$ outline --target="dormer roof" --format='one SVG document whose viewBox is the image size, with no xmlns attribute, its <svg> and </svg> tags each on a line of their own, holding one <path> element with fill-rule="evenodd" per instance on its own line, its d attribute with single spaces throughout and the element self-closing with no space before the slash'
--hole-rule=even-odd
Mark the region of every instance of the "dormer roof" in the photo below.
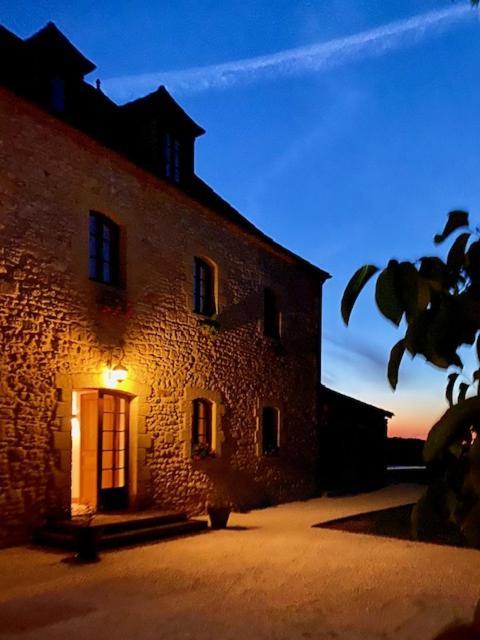
<svg viewBox="0 0 480 640">
<path fill-rule="evenodd" d="M 162 85 L 155 91 L 143 97 L 125 104 L 120 108 L 126 113 L 144 116 L 161 116 L 162 124 L 168 127 L 178 128 L 188 132 L 193 137 L 198 137 L 204 134 L 205 130 L 196 123 L 182 108 L 173 98 L 169 93 L 166 88 Z"/>
<path fill-rule="evenodd" d="M 0 46 L 18 46 L 22 44 L 23 40 L 2 25 L 0 25 Z"/>
<path fill-rule="evenodd" d="M 26 51 L 38 57 L 49 66 L 56 67 L 60 66 L 69 71 L 78 73 L 82 78 L 96 68 L 96 65 L 86 58 L 66 37 L 56 26 L 53 22 L 48 22 L 47 25 L 30 37 L 24 40 L 24 46 Z"/>
</svg>

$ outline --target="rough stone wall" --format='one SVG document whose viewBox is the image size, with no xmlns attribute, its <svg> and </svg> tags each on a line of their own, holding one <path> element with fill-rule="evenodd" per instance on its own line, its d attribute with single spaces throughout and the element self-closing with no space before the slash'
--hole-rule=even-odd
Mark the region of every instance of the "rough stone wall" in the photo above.
<svg viewBox="0 0 480 640">
<path fill-rule="evenodd" d="M 70 416 L 57 379 L 103 370 L 112 348 L 125 341 L 125 362 L 131 379 L 139 381 L 145 390 L 138 438 L 143 439 L 138 472 L 140 506 L 152 505 L 201 512 L 211 483 L 227 481 L 238 505 L 247 506 L 307 497 L 314 492 L 316 400 L 318 374 L 318 322 L 319 282 L 316 275 L 230 224 L 166 184 L 160 182 L 118 156 L 5 91 L 0 90 L 0 545 L 23 540 L 48 514 L 69 506 Z M 112 316 L 99 312 L 111 289 L 88 280 L 88 211 L 101 211 L 121 225 L 125 248 L 126 289 L 121 295 L 132 311 Z M 205 389 L 219 394 L 222 404 L 221 426 L 224 439 L 220 457 L 195 464 L 185 453 L 186 389 Z M 220 332 L 212 335 L 200 327 L 198 316 L 191 311 L 193 256 L 206 256 L 217 265 Z M 277 404 L 282 410 L 281 454 L 263 459 L 257 451 L 259 408 L 262 402 Z M 280 299 L 283 338 L 278 343 L 262 335 L 263 287 L 274 288 Z"/>
</svg>

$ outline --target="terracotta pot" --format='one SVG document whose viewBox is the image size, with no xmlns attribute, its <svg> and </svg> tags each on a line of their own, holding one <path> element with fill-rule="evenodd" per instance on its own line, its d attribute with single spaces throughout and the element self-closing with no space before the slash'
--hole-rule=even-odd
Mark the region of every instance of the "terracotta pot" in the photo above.
<svg viewBox="0 0 480 640">
<path fill-rule="evenodd" d="M 207 510 L 210 520 L 210 525 L 212 529 L 224 529 L 226 528 L 231 509 L 229 506 L 208 506 Z"/>
</svg>

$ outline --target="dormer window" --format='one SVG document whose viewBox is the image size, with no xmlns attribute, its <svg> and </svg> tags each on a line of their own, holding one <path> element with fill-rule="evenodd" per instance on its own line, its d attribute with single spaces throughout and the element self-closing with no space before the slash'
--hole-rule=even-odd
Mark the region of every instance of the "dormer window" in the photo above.
<svg viewBox="0 0 480 640">
<path fill-rule="evenodd" d="M 54 111 L 60 113 L 65 110 L 65 86 L 63 78 L 56 76 L 51 79 L 51 106 Z"/>
<path fill-rule="evenodd" d="M 175 139 L 173 147 L 173 177 L 175 182 L 179 184 L 181 176 L 181 170 L 180 172 L 181 167 L 180 148 L 180 143 L 178 139 Z"/>
<path fill-rule="evenodd" d="M 181 145 L 179 139 L 169 133 L 164 133 L 164 155 L 165 177 L 178 184 L 181 179 Z"/>
</svg>

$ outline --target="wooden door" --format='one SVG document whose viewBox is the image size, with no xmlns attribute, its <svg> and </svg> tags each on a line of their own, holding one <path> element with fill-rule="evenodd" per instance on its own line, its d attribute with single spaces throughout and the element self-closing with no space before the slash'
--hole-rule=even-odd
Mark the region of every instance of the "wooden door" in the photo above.
<svg viewBox="0 0 480 640">
<path fill-rule="evenodd" d="M 98 469 L 98 458 L 97 454 L 98 440 L 98 396 L 97 392 L 82 394 L 80 397 L 80 495 L 79 500 L 80 504 L 90 506 L 93 508 L 97 508 L 98 483 L 97 479 Z"/>
<path fill-rule="evenodd" d="M 129 398 L 122 395 L 106 391 L 99 391 L 98 464 L 99 507 L 106 510 L 120 510 L 128 507 L 128 456 Z"/>
</svg>

